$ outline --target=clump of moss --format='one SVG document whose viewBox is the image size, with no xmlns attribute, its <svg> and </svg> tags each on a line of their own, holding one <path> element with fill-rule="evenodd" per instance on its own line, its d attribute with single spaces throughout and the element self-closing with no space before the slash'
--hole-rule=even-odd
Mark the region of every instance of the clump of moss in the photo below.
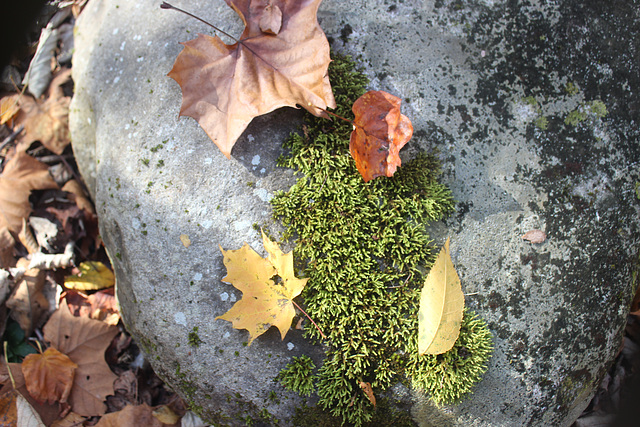
<svg viewBox="0 0 640 427">
<path fill-rule="evenodd" d="M 300 357 L 293 357 L 293 361 L 284 368 L 276 378 L 286 389 L 296 392 L 302 396 L 308 396 L 312 394 L 314 389 L 312 374 L 316 366 L 310 357 L 304 355 Z"/>
<path fill-rule="evenodd" d="M 441 355 L 418 355 L 417 347 L 410 352 L 406 368 L 406 373 L 414 387 L 426 391 L 433 401 L 438 404 L 458 401 L 466 393 L 471 390 L 472 386 L 479 381 L 486 370 L 486 363 L 493 350 L 491 334 L 483 320 L 469 310 L 465 310 L 459 338 L 451 350 Z"/>
<path fill-rule="evenodd" d="M 437 253 L 425 229 L 425 224 L 441 219 L 455 208 L 450 190 L 438 182 L 439 164 L 435 156 L 421 153 L 401 167 L 392 178 L 377 179 L 365 183 L 357 171 L 348 149 L 351 124 L 310 117 L 301 134 L 293 134 L 285 144 L 291 154 L 280 159 L 279 165 L 295 169 L 301 177 L 289 191 L 279 193 L 272 201 L 274 213 L 286 227 L 285 238 L 296 237 L 294 254 L 300 275 L 310 278 L 302 294 L 307 311 L 327 337 L 324 342 L 315 327 L 307 326 L 304 334 L 312 341 L 326 344 L 326 358 L 315 376 L 319 406 L 348 424 L 361 425 L 373 420 L 374 407 L 357 384 L 361 381 L 370 383 L 377 396 L 405 375 L 416 376 L 413 384 L 432 392 L 441 380 L 427 373 L 444 369 L 440 364 L 455 358 L 471 363 L 483 366 L 489 356 L 485 350 L 490 344 L 490 335 L 477 333 L 478 324 L 467 318 L 459 340 L 464 345 L 449 356 L 415 358 L 417 343 L 417 314 L 420 290 Z M 363 93 L 368 82 L 349 59 L 337 57 L 331 64 L 329 72 L 338 106 L 335 113 L 352 119 L 351 105 Z M 441 401 L 468 391 L 470 381 L 463 377 L 470 371 L 453 369 L 449 374 L 451 390 Z M 487 339 L 485 344 L 474 343 L 477 338 Z M 283 373 L 282 382 L 295 375 Z"/>
</svg>

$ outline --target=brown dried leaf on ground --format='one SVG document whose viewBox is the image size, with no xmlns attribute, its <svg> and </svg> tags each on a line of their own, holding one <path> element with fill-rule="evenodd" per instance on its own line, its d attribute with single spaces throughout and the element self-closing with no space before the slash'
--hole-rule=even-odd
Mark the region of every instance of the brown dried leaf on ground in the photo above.
<svg viewBox="0 0 640 427">
<path fill-rule="evenodd" d="M 68 117 L 70 98 L 64 94 L 61 86 L 67 82 L 71 76 L 71 69 L 63 69 L 52 80 L 49 87 L 49 96 L 44 103 L 24 94 L 19 101 L 20 110 L 15 117 L 15 126 L 23 125 L 25 130 L 19 144 L 21 148 L 25 149 L 35 141 L 39 141 L 48 149 L 57 154 L 61 154 L 70 142 L 70 137 L 68 125 Z"/>
<path fill-rule="evenodd" d="M 22 277 L 16 284 L 13 293 L 6 303 L 7 308 L 11 310 L 10 314 L 13 319 L 17 321 L 26 336 L 30 336 L 34 328 L 41 326 L 44 321 L 43 317 L 47 312 L 49 308 L 49 303 L 46 297 L 42 292 L 45 284 L 45 272 L 36 268 L 32 268 L 27 270 Z M 29 264 L 28 260 L 23 258 L 18 261 L 17 266 L 27 268 Z"/>
<path fill-rule="evenodd" d="M 6 226 L 0 229 L 0 268 L 6 269 L 11 267 L 15 265 L 15 260 L 13 250 L 15 244 L 15 240 Z"/>
<path fill-rule="evenodd" d="M 21 230 L 23 218 L 28 218 L 32 210 L 29 201 L 29 197 L 32 190 L 51 189 L 58 187 L 49 174 L 48 166 L 23 152 L 16 152 L 14 156 L 8 161 L 0 177 L 0 229 L 7 227 L 12 233 L 17 234 Z"/>
<path fill-rule="evenodd" d="M 67 304 L 64 300 L 44 328 L 44 337 L 51 345 L 67 355 L 74 362 L 78 365 L 69 401 L 74 412 L 85 416 L 102 415 L 106 409 L 104 401 L 107 395 L 113 394 L 113 384 L 117 376 L 111 371 L 104 358 L 105 351 L 118 332 L 118 328 L 108 325 L 103 322 L 81 317 L 74 317 L 70 312 Z"/>
<path fill-rule="evenodd" d="M 17 397 L 18 393 L 10 387 L 5 386 L 0 394 L 0 426 L 4 427 L 13 426 L 17 426 L 17 410 L 16 405 Z"/>
<path fill-rule="evenodd" d="M 356 167 L 362 176 L 365 182 L 380 176 L 392 177 L 400 163 L 399 150 L 412 138 L 413 130 L 411 122 L 406 116 L 400 113 L 401 99 L 384 91 L 368 91 L 357 100 L 351 108 L 355 116 L 354 123 L 354 129 L 350 138 L 350 152 L 356 163 Z"/>
<path fill-rule="evenodd" d="M 66 292 L 66 298 L 69 308 L 74 316 L 87 317 L 95 320 L 99 320 L 114 326 L 118 324 L 120 317 L 114 293 L 114 287 L 94 293 L 88 296 L 81 292 L 70 290 Z"/>
<path fill-rule="evenodd" d="M 224 257 L 223 263 L 227 269 L 227 275 L 220 280 L 231 284 L 243 293 L 242 299 L 234 304 L 232 308 L 224 314 L 215 318 L 230 321 L 235 329 L 247 329 L 250 335 L 249 344 L 257 337 L 265 332 L 273 325 L 279 329 L 283 340 L 291 325 L 295 312 L 292 300 L 301 293 L 308 279 L 300 279 L 295 277 L 293 266 L 293 252 L 284 254 L 277 245 L 268 238 L 263 231 L 262 235 L 264 247 L 268 254 L 267 259 L 262 259 L 246 242 L 241 249 L 224 251 L 220 248 Z M 279 277 L 278 283 L 273 280 L 275 276 Z"/>
<path fill-rule="evenodd" d="M 236 11 L 246 26 L 237 43 L 226 45 L 220 38 L 200 34 L 196 39 L 181 44 L 185 46 L 168 75 L 181 86 L 183 97 L 180 114 L 194 118 L 228 159 L 235 142 L 254 117 L 262 115 L 281 107 L 300 105 L 314 115 L 323 117 L 327 114 L 315 107 L 324 109 L 336 107 L 327 72 L 330 61 L 329 44 L 317 21 L 317 11 L 321 0 L 226 0 L 227 4 Z M 280 25 L 276 22 L 281 14 Z"/>
<path fill-rule="evenodd" d="M 41 402 L 46 402 L 50 404 L 57 402 L 63 403 L 67 402 L 73 383 L 76 368 L 79 367 L 68 356 L 60 352 L 51 346 L 41 354 L 31 354 L 26 356 L 22 363 L 22 370 L 27 388 L 32 397 Z"/>
<path fill-rule="evenodd" d="M 0 396 L 7 392 L 18 393 L 27 400 L 31 407 L 39 414 L 40 418 L 45 425 L 51 425 L 55 420 L 59 418 L 60 408 L 58 404 L 51 405 L 37 402 L 29 393 L 26 387 L 24 377 L 21 368 L 21 364 L 13 363 L 0 365 L 0 376 L 2 383 L 2 388 L 0 391 Z M 15 390 L 8 374 L 8 369 L 11 369 L 12 376 L 15 382 Z"/>
<path fill-rule="evenodd" d="M 179 422 L 172 424 L 164 424 L 153 415 L 153 408 L 145 404 L 136 406 L 128 405 L 122 411 L 107 414 L 102 417 L 95 427 L 137 427 L 141 426 L 152 427 L 159 427 L 180 426 Z"/>
</svg>

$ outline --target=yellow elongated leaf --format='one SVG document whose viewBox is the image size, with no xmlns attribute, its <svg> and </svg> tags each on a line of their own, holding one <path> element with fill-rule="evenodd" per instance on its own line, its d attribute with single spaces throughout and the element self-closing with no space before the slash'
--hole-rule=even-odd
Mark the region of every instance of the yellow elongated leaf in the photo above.
<svg viewBox="0 0 640 427">
<path fill-rule="evenodd" d="M 422 289 L 418 317 L 418 350 L 420 355 L 427 354 L 441 354 L 451 349 L 459 336 L 464 306 L 464 297 L 461 287 L 460 280 L 450 256 L 449 247 L 449 238 L 445 244 L 438 256 L 426 279 Z"/>
<path fill-rule="evenodd" d="M 97 261 L 82 262 L 79 267 L 80 271 L 80 275 L 69 276 L 65 278 L 65 288 L 77 290 L 100 290 L 114 286 L 115 282 L 115 277 L 113 272 L 106 266 L 102 263 Z"/>
<path fill-rule="evenodd" d="M 249 344 L 258 336 L 265 332 L 273 325 L 279 329 L 283 340 L 290 327 L 295 311 L 292 300 L 301 293 L 308 279 L 295 278 L 293 266 L 293 255 L 291 251 L 285 255 L 275 242 L 270 241 L 266 235 L 262 233 L 263 243 L 268 255 L 267 259 L 263 259 L 246 243 L 238 250 L 224 250 L 220 248 L 224 257 L 224 264 L 227 269 L 227 274 L 221 281 L 230 283 L 243 293 L 243 297 L 226 313 L 215 318 L 232 322 L 234 328 L 248 330 L 250 335 Z"/>
</svg>

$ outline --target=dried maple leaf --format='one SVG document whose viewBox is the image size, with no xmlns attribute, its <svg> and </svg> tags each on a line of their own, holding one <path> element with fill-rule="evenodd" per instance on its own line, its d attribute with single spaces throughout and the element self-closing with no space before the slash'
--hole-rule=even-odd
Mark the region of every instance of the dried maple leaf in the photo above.
<svg viewBox="0 0 640 427">
<path fill-rule="evenodd" d="M 236 43 L 227 46 L 220 38 L 200 34 L 197 39 L 182 43 L 184 47 L 168 76 L 174 79 L 181 87 L 183 96 L 180 114 L 194 118 L 228 159 L 235 142 L 254 117 L 270 112 L 280 107 L 300 105 L 316 116 L 326 116 L 321 109 L 336 108 L 327 73 L 330 60 L 328 41 L 317 21 L 317 10 L 321 0 L 225 0 L 241 18 L 246 27 Z"/>
<path fill-rule="evenodd" d="M 257 337 L 268 330 L 272 325 L 278 327 L 283 340 L 291 325 L 295 312 L 292 300 L 301 293 L 308 279 L 299 279 L 295 277 L 293 266 L 293 256 L 292 252 L 285 254 L 281 251 L 275 242 L 270 241 L 266 235 L 262 233 L 264 247 L 268 254 L 267 259 L 262 259 L 246 242 L 241 249 L 224 251 L 221 247 L 224 258 L 224 264 L 227 269 L 227 275 L 221 280 L 230 283 L 239 290 L 243 292 L 243 297 L 225 314 L 216 318 L 231 321 L 235 329 L 248 329 L 250 336 L 249 345 Z M 279 278 L 278 283 L 274 280 L 274 276 Z"/>
<path fill-rule="evenodd" d="M 72 361 L 68 356 L 51 347 L 41 354 L 31 354 L 26 356 L 22 363 L 22 370 L 25 380 L 26 387 L 29 392 L 37 401 L 44 402 L 51 404 L 55 402 L 66 403 L 72 388 L 75 371 L 78 365 Z"/>
<path fill-rule="evenodd" d="M 57 188 L 56 184 L 49 174 L 48 166 L 23 152 L 16 152 L 14 156 L 8 161 L 0 177 L 0 229 L 6 227 L 12 232 L 16 234 L 20 232 L 23 218 L 28 218 L 32 210 L 29 201 L 29 196 L 32 190 L 48 189 Z"/>
<path fill-rule="evenodd" d="M 350 140 L 350 152 L 356 163 L 357 168 L 365 182 L 380 176 L 391 177 L 401 163 L 398 151 L 409 141 L 414 131 L 410 120 L 400 113 L 401 99 L 383 91 L 369 91 L 360 97 L 352 106 L 352 110 L 355 115 L 354 128 Z"/>
<path fill-rule="evenodd" d="M 450 256 L 449 245 L 449 239 L 447 239 L 428 275 L 423 286 L 421 293 L 418 317 L 418 349 L 420 355 L 427 354 L 441 354 L 451 349 L 458 338 L 462 321 L 464 305 L 464 297 L 461 287 L 460 280 Z"/>
<path fill-rule="evenodd" d="M 110 326 L 103 322 L 81 317 L 74 317 L 70 312 L 65 300 L 43 328 L 45 340 L 50 342 L 52 346 L 64 353 L 74 362 L 78 365 L 74 379 L 74 384 L 70 394 L 69 401 L 74 412 L 86 416 L 102 415 L 106 409 L 104 401 L 107 395 L 113 394 L 113 384 L 117 376 L 111 371 L 104 358 L 104 352 L 118 332 L 118 327 Z"/>
</svg>

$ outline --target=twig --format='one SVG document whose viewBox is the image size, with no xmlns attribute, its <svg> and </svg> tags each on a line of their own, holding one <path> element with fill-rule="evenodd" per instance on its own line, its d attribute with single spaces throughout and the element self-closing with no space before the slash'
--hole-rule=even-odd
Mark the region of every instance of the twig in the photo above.
<svg viewBox="0 0 640 427">
<path fill-rule="evenodd" d="M 20 125 L 18 128 L 13 131 L 10 135 L 6 137 L 0 145 L 0 150 L 4 149 L 6 145 L 7 145 L 15 140 L 20 133 L 24 130 L 24 126 Z"/>
<path fill-rule="evenodd" d="M 309 319 L 319 332 L 321 334 L 322 338 L 326 340 L 327 338 L 323 333 L 321 330 L 311 317 L 298 305 L 295 301 L 291 300 L 294 305 Z"/>
<path fill-rule="evenodd" d="M 172 9 L 183 13 L 202 22 L 211 27 L 235 41 L 237 44 L 238 40 L 237 39 L 224 31 L 218 28 L 212 24 L 186 11 L 176 7 L 164 1 L 160 6 L 160 8 L 165 9 Z"/>
</svg>

